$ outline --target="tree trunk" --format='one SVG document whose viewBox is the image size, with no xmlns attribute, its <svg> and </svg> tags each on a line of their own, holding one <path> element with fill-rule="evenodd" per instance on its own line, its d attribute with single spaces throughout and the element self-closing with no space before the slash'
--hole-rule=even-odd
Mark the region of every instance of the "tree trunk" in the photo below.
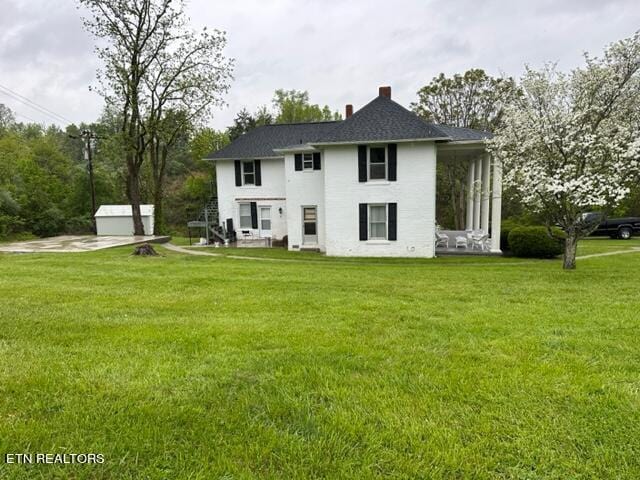
<svg viewBox="0 0 640 480">
<path fill-rule="evenodd" d="M 153 185 L 154 213 L 154 230 L 155 234 L 166 234 L 165 227 L 163 207 L 164 185 L 166 168 L 168 153 L 168 147 L 160 145 L 159 140 L 156 139 L 152 144 L 150 151 L 150 158 L 152 167 Z"/>
<path fill-rule="evenodd" d="M 139 236 L 145 235 L 144 228 L 142 221 L 140 207 L 141 199 L 139 181 L 139 173 L 133 168 L 129 167 L 127 178 L 127 195 L 132 208 L 132 214 L 134 229 L 134 235 Z"/>
<path fill-rule="evenodd" d="M 564 246 L 563 269 L 572 270 L 576 268 L 576 255 L 578 240 L 578 236 L 574 233 L 569 233 L 566 238 L 564 242 Z"/>
<path fill-rule="evenodd" d="M 160 185 L 156 185 L 154 188 L 154 233 L 157 235 L 161 235 L 165 234 L 165 226 L 163 208 L 163 187 Z"/>
</svg>

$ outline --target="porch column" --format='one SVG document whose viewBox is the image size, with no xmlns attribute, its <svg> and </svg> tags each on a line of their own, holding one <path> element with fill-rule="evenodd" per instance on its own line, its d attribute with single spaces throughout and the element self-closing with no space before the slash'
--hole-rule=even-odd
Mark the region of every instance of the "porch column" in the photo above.
<svg viewBox="0 0 640 480">
<path fill-rule="evenodd" d="M 491 252 L 501 253 L 500 244 L 501 220 L 501 206 L 502 176 L 502 167 L 500 159 L 493 158 L 493 175 L 492 194 L 491 217 Z"/>
<path fill-rule="evenodd" d="M 480 223 L 481 191 L 482 169 L 482 158 L 478 157 L 475 161 L 475 167 L 474 190 L 474 211 L 473 226 L 473 230 L 480 230 Z"/>
<path fill-rule="evenodd" d="M 482 182 L 481 193 L 482 197 L 481 204 L 481 228 L 486 235 L 489 231 L 490 196 L 490 155 L 486 152 L 482 157 Z"/>
<path fill-rule="evenodd" d="M 475 164 L 475 160 L 470 160 L 468 167 L 468 172 L 466 200 L 466 230 L 473 230 L 474 206 L 474 192 Z"/>
</svg>

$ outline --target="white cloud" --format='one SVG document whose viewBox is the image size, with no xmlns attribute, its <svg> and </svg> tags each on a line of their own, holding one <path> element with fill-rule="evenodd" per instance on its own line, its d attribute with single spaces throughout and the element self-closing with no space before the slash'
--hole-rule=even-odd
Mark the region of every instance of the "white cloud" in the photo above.
<svg viewBox="0 0 640 480">
<path fill-rule="evenodd" d="M 228 54 L 236 59 L 235 79 L 227 99 L 229 107 L 217 113 L 213 123 L 218 129 L 229 125 L 238 110 L 270 103 L 274 90 L 280 88 L 308 90 L 313 101 L 342 111 L 345 103 L 353 103 L 357 109 L 375 96 L 379 85 L 392 84 L 394 98 L 406 106 L 415 99 L 415 91 L 440 72 L 450 74 L 479 66 L 493 74 L 519 75 L 525 62 L 537 67 L 546 61 L 557 61 L 566 69 L 579 65 L 584 50 L 597 54 L 608 43 L 629 35 L 640 25 L 640 8 L 634 0 L 540 0 L 536 1 L 478 0 L 435 1 L 415 0 L 351 0 L 242 0 L 228 1 L 192 0 L 187 7 L 194 27 L 206 26 L 228 31 Z M 72 0 L 55 2 L 55 8 L 46 0 L 2 0 L 0 23 L 0 83 L 75 121 L 93 121 L 100 113 L 103 104 L 98 96 L 87 90 L 93 82 L 97 62 L 93 54 L 93 39 L 83 31 L 78 10 Z M 51 120 L 0 94 L 0 100 L 24 115 L 39 119 Z"/>
</svg>

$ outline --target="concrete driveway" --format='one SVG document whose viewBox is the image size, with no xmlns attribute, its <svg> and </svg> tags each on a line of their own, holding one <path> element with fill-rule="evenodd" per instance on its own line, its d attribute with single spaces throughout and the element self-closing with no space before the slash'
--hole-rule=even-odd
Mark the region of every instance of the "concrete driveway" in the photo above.
<svg viewBox="0 0 640 480">
<path fill-rule="evenodd" d="M 67 253 L 93 251 L 113 247 L 138 244 L 147 242 L 152 243 L 162 243 L 167 241 L 171 238 L 164 236 L 60 236 L 0 245 L 0 252 L 17 253 Z"/>
</svg>

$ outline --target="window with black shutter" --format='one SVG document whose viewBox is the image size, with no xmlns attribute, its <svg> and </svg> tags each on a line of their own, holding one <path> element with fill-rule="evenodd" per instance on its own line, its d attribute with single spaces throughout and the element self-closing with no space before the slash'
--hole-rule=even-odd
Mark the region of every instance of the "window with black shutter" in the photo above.
<svg viewBox="0 0 640 480">
<path fill-rule="evenodd" d="M 387 180 L 387 172 L 386 149 L 384 146 L 373 146 L 369 148 L 369 161 L 368 176 L 369 180 Z"/>
<path fill-rule="evenodd" d="M 388 158 L 388 181 L 397 181 L 397 144 L 388 144 L 387 148 Z"/>
<path fill-rule="evenodd" d="M 249 161 L 243 161 L 242 163 L 243 185 L 255 185 L 255 164 L 253 160 Z"/>
<path fill-rule="evenodd" d="M 257 203 L 255 202 L 251 202 L 250 205 L 251 225 L 252 230 L 253 229 L 257 229 L 258 227 L 257 205 Z"/>
<path fill-rule="evenodd" d="M 254 163 L 255 185 L 257 186 L 261 186 L 261 161 L 259 160 L 255 160 Z"/>
<path fill-rule="evenodd" d="M 236 186 L 241 186 L 242 184 L 242 174 L 241 161 L 237 160 L 234 161 L 235 173 L 235 182 Z"/>
<path fill-rule="evenodd" d="M 359 182 L 367 182 L 368 175 L 367 174 L 367 145 L 358 145 L 358 178 Z"/>
<path fill-rule="evenodd" d="M 387 206 L 388 228 L 388 234 L 387 238 L 391 241 L 397 241 L 397 203 L 389 203 Z"/>
<path fill-rule="evenodd" d="M 364 241 L 368 240 L 368 205 L 365 203 L 360 203 L 359 206 L 359 237 L 360 241 Z"/>
</svg>

